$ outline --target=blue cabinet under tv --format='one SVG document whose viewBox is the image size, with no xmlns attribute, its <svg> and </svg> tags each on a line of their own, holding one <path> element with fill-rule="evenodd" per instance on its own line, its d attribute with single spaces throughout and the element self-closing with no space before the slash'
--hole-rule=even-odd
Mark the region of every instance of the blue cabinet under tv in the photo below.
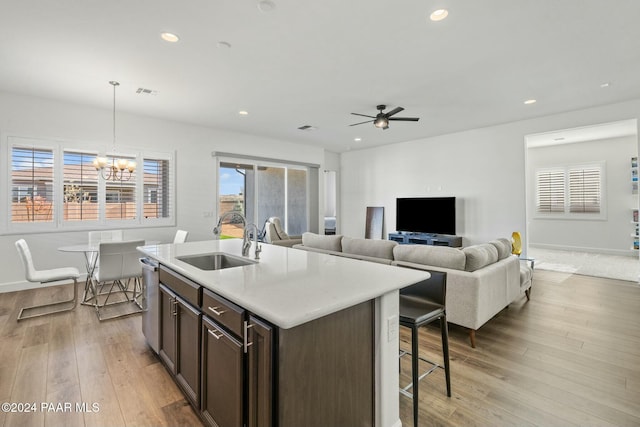
<svg viewBox="0 0 640 427">
<path fill-rule="evenodd" d="M 402 233 L 389 233 L 388 238 L 389 240 L 397 242 L 401 244 L 418 244 L 439 246 L 462 247 L 462 237 L 458 236 L 426 233 L 412 233 L 404 232 Z"/>
</svg>

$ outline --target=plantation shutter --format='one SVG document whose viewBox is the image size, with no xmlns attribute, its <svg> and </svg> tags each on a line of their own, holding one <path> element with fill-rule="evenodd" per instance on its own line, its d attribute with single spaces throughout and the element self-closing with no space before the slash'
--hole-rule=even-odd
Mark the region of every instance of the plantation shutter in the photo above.
<svg viewBox="0 0 640 427">
<path fill-rule="evenodd" d="M 144 219 L 161 218 L 170 218 L 172 215 L 172 204 L 171 195 L 173 192 L 171 188 L 170 171 L 170 164 L 169 160 L 144 158 L 143 167 L 144 175 L 143 179 L 144 197 L 143 203 Z"/>
<path fill-rule="evenodd" d="M 95 158 L 95 154 L 91 154 L 79 152 L 65 151 L 63 165 L 63 183 L 64 187 L 63 208 L 64 215 L 63 217 L 65 221 L 78 221 L 99 220 L 98 190 L 98 174 L 92 162 Z"/>
<path fill-rule="evenodd" d="M 601 209 L 601 168 L 596 166 L 595 167 L 575 168 L 569 170 L 569 208 L 571 213 L 600 213 Z"/>
<path fill-rule="evenodd" d="M 110 177 L 106 180 L 105 218 L 108 220 L 129 220 L 136 219 L 137 215 L 136 208 L 136 177 L 137 169 L 131 172 L 126 169 L 121 170 L 117 169 L 117 161 L 136 161 L 133 157 L 107 155 L 107 170 L 110 164 L 112 171 Z"/>
<path fill-rule="evenodd" d="M 52 149 L 14 146 L 12 150 L 11 171 L 11 184 L 12 198 L 11 223 L 36 222 L 45 222 L 52 223 L 54 218 L 53 200 L 54 196 L 53 174 L 54 164 L 54 155 Z"/>
<path fill-rule="evenodd" d="M 537 172 L 537 199 L 536 208 L 538 213 L 564 213 L 565 209 L 565 176 L 563 170 L 546 170 Z"/>
</svg>

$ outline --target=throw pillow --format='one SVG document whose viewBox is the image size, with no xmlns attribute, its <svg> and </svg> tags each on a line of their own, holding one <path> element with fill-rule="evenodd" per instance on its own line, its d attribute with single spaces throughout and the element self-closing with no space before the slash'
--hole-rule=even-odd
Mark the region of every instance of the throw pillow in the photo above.
<svg viewBox="0 0 640 427">
<path fill-rule="evenodd" d="M 448 268 L 458 270 L 465 270 L 465 254 L 460 250 L 455 248 L 440 246 L 414 245 L 398 245 L 393 248 L 394 260 L 420 264 L 443 268 Z"/>
<path fill-rule="evenodd" d="M 473 272 L 490 264 L 497 262 L 498 258 L 498 252 L 495 246 L 488 243 L 484 244 L 474 245 L 462 249 L 462 251 L 466 257 L 465 270 L 469 272 Z"/>
<path fill-rule="evenodd" d="M 342 249 L 343 253 L 346 253 L 370 257 L 393 260 L 393 248 L 399 244 L 397 242 L 385 240 L 376 240 L 346 237 L 342 237 Z"/>
<path fill-rule="evenodd" d="M 342 235 L 321 235 L 309 232 L 305 232 L 302 236 L 302 245 L 318 249 L 341 252 L 342 250 L 341 241 L 343 237 Z"/>
<path fill-rule="evenodd" d="M 500 238 L 495 240 L 490 241 L 489 244 L 493 245 L 497 249 L 498 253 L 498 261 L 508 257 L 511 253 L 511 243 L 508 239 L 504 238 Z"/>
</svg>

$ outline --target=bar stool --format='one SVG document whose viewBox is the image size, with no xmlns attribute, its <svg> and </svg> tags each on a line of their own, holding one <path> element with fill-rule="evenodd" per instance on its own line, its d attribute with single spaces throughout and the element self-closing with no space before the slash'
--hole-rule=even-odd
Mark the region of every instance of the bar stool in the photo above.
<svg viewBox="0 0 640 427">
<path fill-rule="evenodd" d="M 418 427 L 419 381 L 438 368 L 444 368 L 447 391 L 447 397 L 451 396 L 448 338 L 448 331 L 445 306 L 446 296 L 446 272 L 429 271 L 431 278 L 400 290 L 399 307 L 400 325 L 411 329 L 411 352 L 400 351 L 400 357 L 411 354 L 412 362 L 412 382 L 405 387 L 400 389 L 401 393 L 413 399 L 413 411 L 414 427 Z M 419 356 L 419 327 L 440 319 L 444 363 L 444 367 Z M 419 359 L 432 365 L 431 369 L 419 376 L 418 365 Z M 408 388 L 413 388 L 412 393 L 408 392 Z"/>
</svg>

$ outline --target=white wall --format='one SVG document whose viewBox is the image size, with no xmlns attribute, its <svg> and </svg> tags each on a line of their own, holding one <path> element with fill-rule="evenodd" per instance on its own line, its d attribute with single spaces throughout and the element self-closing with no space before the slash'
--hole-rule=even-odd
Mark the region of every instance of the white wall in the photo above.
<svg viewBox="0 0 640 427">
<path fill-rule="evenodd" d="M 637 136 L 630 136 L 568 144 L 530 148 L 527 153 L 528 171 L 528 208 L 530 245 L 556 249 L 565 249 L 624 255 L 633 255 L 631 248 L 633 240 L 630 235 L 633 230 L 631 219 L 636 196 L 632 194 L 630 176 L 631 157 L 638 155 Z M 595 163 L 600 161 L 605 161 L 604 185 L 606 218 L 601 220 L 575 219 L 555 219 L 545 218 L 535 214 L 536 198 L 535 179 L 536 169 L 585 163 Z"/>
<path fill-rule="evenodd" d="M 341 213 L 343 234 L 356 237 L 364 237 L 366 206 L 385 206 L 385 234 L 395 229 L 395 198 L 411 196 L 457 196 L 457 234 L 463 236 L 463 245 L 478 243 L 499 237 L 510 237 L 513 230 L 521 231 L 526 244 L 525 161 L 524 137 L 529 134 L 636 118 L 640 115 L 640 100 L 505 124 L 375 148 L 350 151 L 341 156 Z"/>
<path fill-rule="evenodd" d="M 117 112 L 117 147 L 129 146 L 155 151 L 176 152 L 177 218 L 177 228 L 189 231 L 189 240 L 211 239 L 211 230 L 217 217 L 215 160 L 211 155 L 212 150 L 226 152 L 319 164 L 323 168 L 325 152 L 315 147 L 174 122 Z M 0 149 L 6 153 L 7 136 L 22 136 L 63 140 L 78 142 L 85 141 L 93 148 L 112 149 L 112 110 L 93 108 L 37 98 L 21 96 L 0 92 Z M 32 250 L 37 268 L 52 268 L 72 265 L 84 270 L 82 255 L 57 252 L 59 246 L 83 243 L 88 239 L 86 231 L 20 235 L 0 235 L 0 272 L 0 292 L 15 289 L 24 285 L 24 273 L 13 242 L 24 236 Z M 165 241 L 172 240 L 176 227 L 125 230 L 125 238 L 144 238 Z M 2 202 L 0 221 L 7 221 L 6 201 Z M 5 176 L 3 183 L 7 186 Z"/>
</svg>

